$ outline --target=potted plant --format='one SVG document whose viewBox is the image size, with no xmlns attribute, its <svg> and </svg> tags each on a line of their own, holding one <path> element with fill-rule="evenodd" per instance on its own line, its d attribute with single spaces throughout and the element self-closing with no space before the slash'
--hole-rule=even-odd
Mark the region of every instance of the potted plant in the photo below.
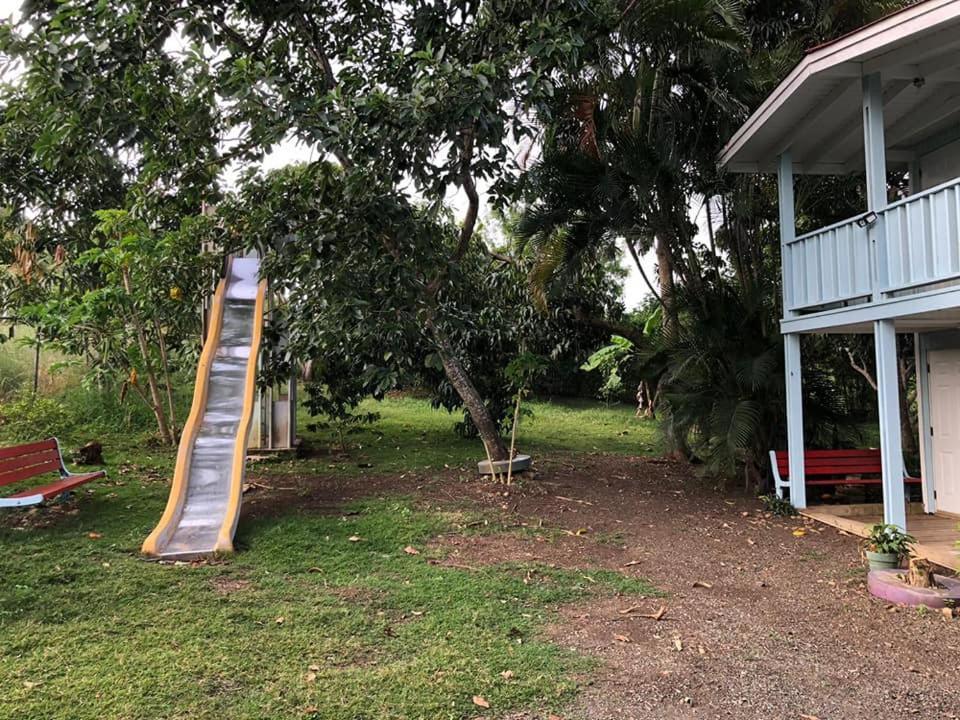
<svg viewBox="0 0 960 720">
<path fill-rule="evenodd" d="M 895 525 L 879 523 L 872 526 L 867 541 L 865 553 L 871 570 L 886 569 L 893 569 L 899 567 L 903 557 L 908 555 L 910 551 L 910 544 L 915 543 L 916 539 Z"/>
</svg>

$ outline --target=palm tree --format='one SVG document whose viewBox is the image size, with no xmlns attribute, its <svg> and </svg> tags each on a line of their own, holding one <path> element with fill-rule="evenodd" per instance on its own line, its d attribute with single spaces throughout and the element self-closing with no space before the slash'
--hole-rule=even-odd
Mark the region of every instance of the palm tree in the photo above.
<svg viewBox="0 0 960 720">
<path fill-rule="evenodd" d="M 845 32 L 900 4 L 890 0 L 804 1 L 788 4 L 771 0 L 638 0 L 627 3 L 607 64 L 591 69 L 564 97 L 567 110 L 547 124 L 542 160 L 523 178 L 528 204 L 517 225 L 517 233 L 536 260 L 530 286 L 544 303 L 551 282 L 560 282 L 581 262 L 613 253 L 621 241 L 642 273 L 639 256 L 655 247 L 658 265 L 657 287 L 646 279 L 663 308 L 662 338 L 637 350 L 652 360 L 667 412 L 666 433 L 678 447 L 701 460 L 712 473 L 731 474 L 743 467 L 752 482 L 760 471 L 763 455 L 782 431 L 782 352 L 777 324 L 779 262 L 776 238 L 775 189 L 769 179 L 722 177 L 716 171 L 715 158 L 724 140 L 795 62 L 802 49 Z M 709 243 L 698 243 L 689 210 L 705 198 L 722 211 L 718 228 L 708 223 Z M 807 392 L 824 398 L 811 404 L 830 408 L 830 372 L 807 379 Z M 811 216 L 831 211 L 816 198 L 838 197 L 825 183 L 811 186 Z"/>
<path fill-rule="evenodd" d="M 592 80 L 571 89 L 563 99 L 572 112 L 563 113 L 548 130 L 542 159 L 525 177 L 525 189 L 531 201 L 517 226 L 517 233 L 539 260 L 530 281 L 541 300 L 549 278 L 586 256 L 609 252 L 622 240 L 642 273 L 639 257 L 655 246 L 657 251 L 659 291 L 653 292 L 664 305 L 664 330 L 670 334 L 676 331 L 677 318 L 670 301 L 675 278 L 686 284 L 697 284 L 702 276 L 701 255 L 694 242 L 696 230 L 688 215 L 691 198 L 714 180 L 713 161 L 727 118 L 741 114 L 742 108 L 728 88 L 737 77 L 737 53 L 744 39 L 740 29 L 741 2 L 716 0 L 637 0 L 627 6 L 607 66 L 583 73 Z"/>
</svg>

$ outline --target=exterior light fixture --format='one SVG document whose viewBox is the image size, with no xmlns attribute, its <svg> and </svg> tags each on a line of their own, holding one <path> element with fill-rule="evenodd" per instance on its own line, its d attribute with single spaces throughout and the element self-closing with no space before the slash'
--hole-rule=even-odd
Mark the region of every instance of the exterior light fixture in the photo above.
<svg viewBox="0 0 960 720">
<path fill-rule="evenodd" d="M 869 211 L 857 219 L 856 223 L 858 227 L 863 228 L 871 226 L 878 221 L 878 214 L 873 211 Z"/>
</svg>

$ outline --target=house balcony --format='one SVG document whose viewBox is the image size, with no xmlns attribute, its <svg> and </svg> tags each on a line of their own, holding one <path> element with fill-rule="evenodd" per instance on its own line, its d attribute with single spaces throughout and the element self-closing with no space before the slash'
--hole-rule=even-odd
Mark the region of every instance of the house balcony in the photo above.
<svg viewBox="0 0 960 720">
<path fill-rule="evenodd" d="M 814 331 L 879 319 L 904 317 L 914 311 L 925 312 L 947 311 L 960 305 L 960 177 L 887 205 L 875 213 L 867 213 L 794 238 L 783 245 L 785 330 Z"/>
</svg>

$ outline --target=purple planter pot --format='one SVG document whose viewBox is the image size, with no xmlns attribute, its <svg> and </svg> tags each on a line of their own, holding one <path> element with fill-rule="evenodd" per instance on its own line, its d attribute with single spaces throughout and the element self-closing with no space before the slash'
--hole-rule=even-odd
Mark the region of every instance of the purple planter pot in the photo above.
<svg viewBox="0 0 960 720">
<path fill-rule="evenodd" d="M 869 571 L 867 586 L 871 594 L 892 603 L 910 606 L 924 605 L 936 609 L 960 605 L 960 579 L 951 578 L 935 574 L 935 580 L 942 588 L 917 588 L 906 585 L 900 578 L 906 576 L 906 570 L 896 569 Z"/>
</svg>

